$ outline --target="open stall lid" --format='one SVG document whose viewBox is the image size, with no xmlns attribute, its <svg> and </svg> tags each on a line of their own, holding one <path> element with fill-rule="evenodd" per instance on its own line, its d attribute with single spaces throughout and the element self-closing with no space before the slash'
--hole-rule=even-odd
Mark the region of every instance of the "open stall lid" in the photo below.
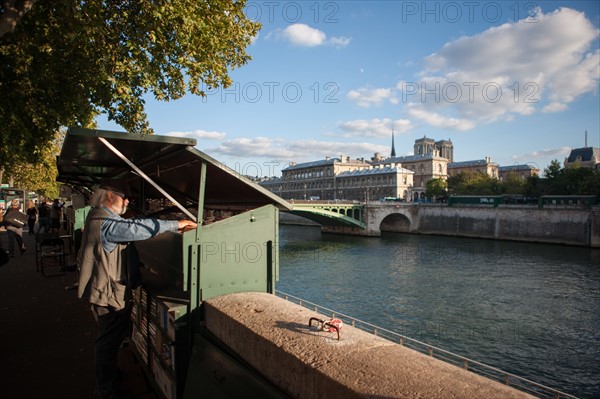
<svg viewBox="0 0 600 399">
<path fill-rule="evenodd" d="M 78 128 L 70 128 L 67 133 L 57 162 L 58 174 L 57 180 L 69 185 L 83 193 L 90 193 L 103 178 L 121 178 L 130 185 L 135 198 L 142 200 L 167 198 L 186 207 L 195 208 L 200 200 L 208 207 L 226 204 L 230 207 L 251 208 L 271 204 L 282 210 L 291 210 L 291 205 L 286 201 L 221 163 L 195 148 L 196 139 L 151 135 L 142 135 L 118 132 Z M 202 191 L 205 197 L 199 198 Z"/>
</svg>

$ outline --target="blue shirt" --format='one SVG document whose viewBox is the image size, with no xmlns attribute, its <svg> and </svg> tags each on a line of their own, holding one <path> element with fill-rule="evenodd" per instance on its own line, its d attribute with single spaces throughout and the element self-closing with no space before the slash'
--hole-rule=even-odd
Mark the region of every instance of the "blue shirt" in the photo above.
<svg viewBox="0 0 600 399">
<path fill-rule="evenodd" d="M 100 232 L 103 248 L 110 253 L 116 248 L 118 243 L 123 243 L 148 239 L 166 231 L 174 231 L 178 230 L 178 221 L 174 220 L 162 220 L 150 218 L 143 218 L 125 219 L 118 215 L 111 209 L 106 206 L 102 208 L 110 215 L 102 222 Z"/>
</svg>

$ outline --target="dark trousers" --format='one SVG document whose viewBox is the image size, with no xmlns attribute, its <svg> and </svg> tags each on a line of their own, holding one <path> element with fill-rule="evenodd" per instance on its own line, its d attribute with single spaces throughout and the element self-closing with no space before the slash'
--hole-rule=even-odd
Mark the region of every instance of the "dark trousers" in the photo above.
<svg viewBox="0 0 600 399">
<path fill-rule="evenodd" d="M 92 304 L 92 310 L 97 320 L 99 328 L 99 332 L 96 340 L 95 349 L 96 379 L 98 391 L 101 396 L 108 396 L 113 393 L 117 392 L 119 388 L 118 353 L 122 341 L 130 334 L 131 320 L 131 306 L 127 306 L 124 310 L 116 311 L 109 307 L 103 307 Z"/>
<path fill-rule="evenodd" d="M 50 232 L 50 219 L 44 216 L 40 216 L 38 222 L 39 227 L 38 228 L 38 233 L 47 233 L 49 230 Z M 43 228 L 43 232 L 42 230 Z"/>
<path fill-rule="evenodd" d="M 8 250 L 12 257 L 15 253 L 15 248 L 14 241 L 17 240 L 18 250 L 22 250 L 24 247 L 22 235 L 23 229 L 12 226 L 5 226 L 8 233 Z"/>
</svg>

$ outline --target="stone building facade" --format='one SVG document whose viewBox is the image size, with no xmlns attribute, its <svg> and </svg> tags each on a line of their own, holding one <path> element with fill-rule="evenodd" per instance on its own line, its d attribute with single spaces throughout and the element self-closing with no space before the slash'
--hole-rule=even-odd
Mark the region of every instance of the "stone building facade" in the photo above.
<svg viewBox="0 0 600 399">
<path fill-rule="evenodd" d="M 410 188 L 413 183 L 413 173 L 397 165 L 373 167 L 370 163 L 360 159 L 352 159 L 348 156 L 342 156 L 338 158 L 327 158 L 322 160 L 290 165 L 282 171 L 282 177 L 271 179 L 258 183 L 284 199 L 319 200 L 350 200 L 367 201 L 387 197 L 410 198 Z"/>
<path fill-rule="evenodd" d="M 476 173 L 480 172 L 488 175 L 493 178 L 499 178 L 499 166 L 496 162 L 492 162 L 490 157 L 485 157 L 484 159 L 467 161 L 457 162 L 453 162 L 448 164 L 448 176 L 455 176 L 461 173 Z"/>
<path fill-rule="evenodd" d="M 504 181 L 511 175 L 517 176 L 520 180 L 526 180 L 530 177 L 539 175 L 539 168 L 532 166 L 528 164 L 517 164 L 519 165 L 502 166 L 498 166 L 499 180 Z"/>
<path fill-rule="evenodd" d="M 337 197 L 343 199 L 349 199 L 363 201 L 377 200 L 386 197 L 400 198 L 406 201 L 410 200 L 414 172 L 413 172 L 398 165 L 380 166 L 368 169 L 349 171 L 344 172 L 338 175 L 336 181 Z"/>
<path fill-rule="evenodd" d="M 413 172 L 413 186 L 411 187 L 412 199 L 420 199 L 425 197 L 426 183 L 430 180 L 438 178 L 447 178 L 447 167 L 449 160 L 431 153 L 408 156 L 385 158 L 376 153 L 371 162 L 374 167 L 397 165 L 402 165 L 403 168 Z"/>
<path fill-rule="evenodd" d="M 584 147 L 580 148 L 572 149 L 569 156 L 565 158 L 564 165 L 565 168 L 570 168 L 578 166 L 583 167 L 592 168 L 600 172 L 600 148 L 592 147 Z"/>
<path fill-rule="evenodd" d="M 436 141 L 425 136 L 423 138 L 415 140 L 413 148 L 413 155 L 425 155 L 429 154 L 447 159 L 449 162 L 453 162 L 454 157 L 453 154 L 453 145 L 451 140 L 442 140 Z"/>
<path fill-rule="evenodd" d="M 465 172 L 482 172 L 493 178 L 503 179 L 511 173 L 515 173 L 523 179 L 539 173 L 539 169 L 526 165 L 514 165 L 501 167 L 489 157 L 477 160 L 454 162 L 453 143 L 449 140 L 436 140 L 425 137 L 415 140 L 413 149 L 415 155 L 403 156 L 395 156 L 394 140 L 392 135 L 392 149 L 389 158 L 377 153 L 368 161 L 361 159 L 352 159 L 346 155 L 335 158 L 326 157 L 325 159 L 297 164 L 291 164 L 283 170 L 281 178 L 271 178 L 258 183 L 284 199 L 311 200 L 347 200 L 368 201 L 377 200 L 387 196 L 412 201 L 425 199 L 426 186 L 428 181 L 439 178 L 444 179 Z M 595 159 L 596 168 L 600 162 L 600 150 L 595 148 L 591 155 L 576 152 L 572 162 L 588 162 L 589 158 Z"/>
</svg>

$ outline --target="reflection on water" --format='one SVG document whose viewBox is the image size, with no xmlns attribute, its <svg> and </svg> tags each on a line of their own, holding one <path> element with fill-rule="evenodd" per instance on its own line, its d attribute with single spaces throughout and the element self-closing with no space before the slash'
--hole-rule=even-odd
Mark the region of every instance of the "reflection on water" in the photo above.
<svg viewBox="0 0 600 399">
<path fill-rule="evenodd" d="M 280 278 L 277 289 L 360 319 L 488 364 L 581 397 L 600 397 L 600 250 L 554 245 L 390 233 L 374 238 L 321 234 L 319 227 L 280 226 Z"/>
</svg>

